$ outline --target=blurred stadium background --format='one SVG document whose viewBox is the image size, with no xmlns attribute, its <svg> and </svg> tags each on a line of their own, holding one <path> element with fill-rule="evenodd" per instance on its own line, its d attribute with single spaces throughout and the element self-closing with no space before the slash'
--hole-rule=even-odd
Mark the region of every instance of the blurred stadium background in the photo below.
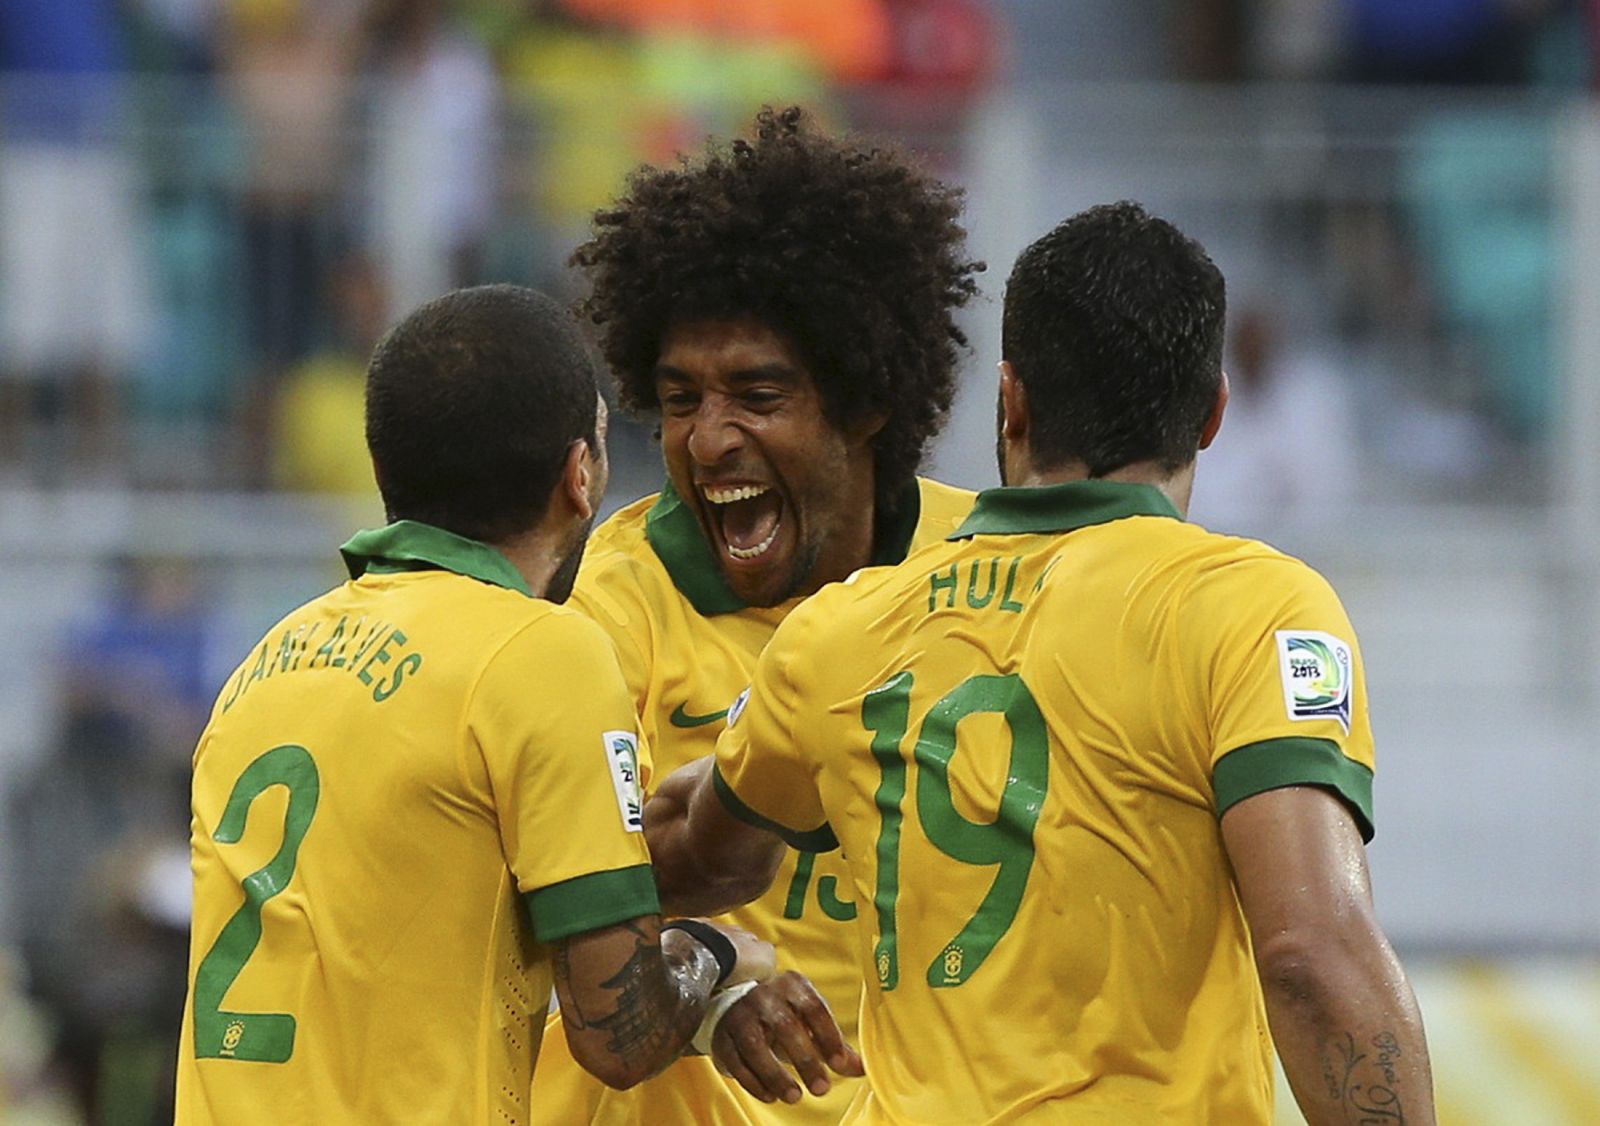
<svg viewBox="0 0 1600 1126">
<path fill-rule="evenodd" d="M 1095 202 L 1135 197 L 1203 239 L 1229 277 L 1232 408 L 1218 447 L 1202 456 L 1195 519 L 1301 553 L 1336 581 L 1365 640 L 1380 750 L 1379 834 L 1371 852 L 1380 909 L 1413 974 L 1427 1019 L 1444 1122 L 1461 1126 L 1600 1124 L 1600 287 L 1600 2 L 1550 0 L 0 0 L 0 637 L 0 1035 L 0 1120 L 33 1126 L 170 1122 L 170 1064 L 185 971 L 187 759 L 213 692 L 246 644 L 284 609 L 340 578 L 335 548 L 352 527 L 380 520 L 359 431 L 362 365 L 376 334 L 409 305 L 459 283 L 509 279 L 572 295 L 563 258 L 629 168 L 739 129 L 762 101 L 807 103 L 831 122 L 898 137 L 968 189 L 973 249 L 991 264 L 962 397 L 933 469 L 967 486 L 990 485 L 999 286 L 1016 251 L 1064 215 Z M 647 428 L 616 429 L 614 504 L 653 488 L 659 470 Z"/>
</svg>

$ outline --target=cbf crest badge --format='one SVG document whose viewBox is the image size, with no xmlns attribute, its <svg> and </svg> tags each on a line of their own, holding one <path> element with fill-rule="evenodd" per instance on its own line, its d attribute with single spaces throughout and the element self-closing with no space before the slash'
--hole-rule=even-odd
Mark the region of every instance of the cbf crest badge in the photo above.
<svg viewBox="0 0 1600 1126">
<path fill-rule="evenodd" d="M 1347 734 L 1350 729 L 1354 678 L 1351 646 L 1333 635 L 1318 631 L 1279 630 L 1276 635 L 1287 713 L 1292 721 L 1335 718 Z"/>
<path fill-rule="evenodd" d="M 604 731 L 603 736 L 613 783 L 624 828 L 630 832 L 642 832 L 643 791 L 638 758 L 638 737 L 633 731 Z"/>
</svg>

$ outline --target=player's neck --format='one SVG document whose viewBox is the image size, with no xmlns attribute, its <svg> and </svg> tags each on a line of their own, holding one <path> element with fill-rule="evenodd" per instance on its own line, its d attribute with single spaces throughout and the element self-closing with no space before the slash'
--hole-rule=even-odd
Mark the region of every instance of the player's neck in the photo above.
<svg viewBox="0 0 1600 1126">
<path fill-rule="evenodd" d="M 1099 480 L 1149 485 L 1161 491 L 1183 515 L 1187 516 L 1192 494 L 1195 464 L 1191 462 L 1177 471 L 1169 471 L 1153 460 L 1136 462 L 1095 478 Z M 1091 479 L 1088 468 L 1081 463 L 1074 462 L 1048 469 L 1039 469 L 1025 464 L 1008 484 L 1019 487 L 1041 487 Z"/>
<path fill-rule="evenodd" d="M 534 597 L 545 598 L 552 581 L 570 553 L 570 545 L 547 533 L 537 530 L 491 543 L 511 563 L 523 577 Z"/>
</svg>

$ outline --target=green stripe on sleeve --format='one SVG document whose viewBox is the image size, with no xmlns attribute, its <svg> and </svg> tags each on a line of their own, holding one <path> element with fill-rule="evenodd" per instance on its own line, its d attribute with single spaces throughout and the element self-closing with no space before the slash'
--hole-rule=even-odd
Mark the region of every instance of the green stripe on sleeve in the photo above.
<svg viewBox="0 0 1600 1126">
<path fill-rule="evenodd" d="M 754 811 L 741 800 L 722 776 L 718 765 L 714 765 L 712 777 L 715 790 L 728 812 L 739 820 L 758 828 L 774 833 L 795 849 L 813 852 L 827 852 L 839 848 L 839 843 L 830 826 L 825 823 L 818 828 L 807 831 L 794 830 L 771 820 Z"/>
<path fill-rule="evenodd" d="M 1351 809 L 1365 842 L 1374 836 L 1372 809 L 1373 772 L 1364 765 L 1346 757 L 1335 742 L 1323 739 L 1290 737 L 1267 740 L 1242 746 L 1225 754 L 1214 767 L 1213 782 L 1219 818 L 1231 806 L 1251 796 L 1274 789 L 1300 785 L 1322 786 L 1333 790 Z"/>
<path fill-rule="evenodd" d="M 548 943 L 643 916 L 660 915 L 660 906 L 652 868 L 648 863 L 634 866 L 583 875 L 525 893 L 524 897 L 532 919 L 536 939 Z"/>
</svg>

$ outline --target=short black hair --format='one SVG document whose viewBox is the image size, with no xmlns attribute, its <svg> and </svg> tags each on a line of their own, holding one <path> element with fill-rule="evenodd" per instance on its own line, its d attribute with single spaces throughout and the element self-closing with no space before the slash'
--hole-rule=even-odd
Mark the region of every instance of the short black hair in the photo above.
<svg viewBox="0 0 1600 1126">
<path fill-rule="evenodd" d="M 1093 207 L 1064 221 L 1022 252 L 1009 278 L 1004 299 L 1001 351 L 1027 392 L 1031 410 L 1030 453 L 1041 468 L 1052 469 L 1074 461 L 1086 466 L 1091 477 L 1100 477 L 1135 462 L 1153 460 L 1171 472 L 1193 461 L 1220 384 L 1225 310 L 1225 279 L 1198 242 L 1131 201 Z"/>
<path fill-rule="evenodd" d="M 596 439 L 597 391 L 595 367 L 574 317 L 557 302 L 528 288 L 500 284 L 457 290 L 420 306 L 389 332 L 377 346 L 369 364 L 366 383 L 366 436 L 389 520 L 418 520 L 473 539 L 495 542 L 531 529 L 542 519 L 573 441 Z"/>
<path fill-rule="evenodd" d="M 879 501 L 894 497 L 907 484 L 950 407 L 960 351 L 967 343 L 952 314 L 975 293 L 974 273 L 984 267 L 967 259 L 960 219 L 962 192 L 923 173 L 909 157 L 893 148 L 838 139 L 813 131 L 803 110 L 766 108 L 757 115 L 753 139 L 710 144 L 698 162 L 685 158 L 674 168 L 641 167 L 616 205 L 595 213 L 593 236 L 575 251 L 571 262 L 586 271 L 593 289 L 579 310 L 599 327 L 601 349 L 617 377 L 622 405 L 644 414 L 658 409 L 654 376 L 663 338 L 674 325 L 699 320 L 754 319 L 781 334 L 797 351 L 817 383 L 827 417 L 840 430 L 867 414 L 884 413 L 889 420 L 873 441 Z"/>
</svg>

